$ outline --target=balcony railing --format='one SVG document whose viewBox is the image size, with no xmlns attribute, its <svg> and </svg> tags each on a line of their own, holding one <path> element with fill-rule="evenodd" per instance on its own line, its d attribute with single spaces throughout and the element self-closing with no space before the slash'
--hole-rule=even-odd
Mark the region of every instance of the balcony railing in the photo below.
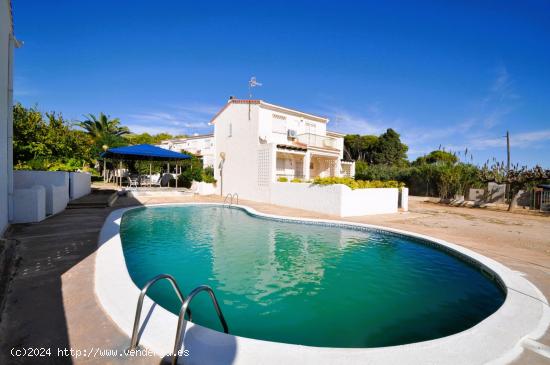
<svg viewBox="0 0 550 365">
<path fill-rule="evenodd" d="M 276 175 L 277 178 L 284 177 L 290 180 L 296 178 L 303 179 L 304 177 L 304 176 L 301 172 L 291 173 L 287 173 L 277 172 Z"/>
<path fill-rule="evenodd" d="M 301 134 L 297 136 L 298 142 L 311 146 L 321 148 L 331 148 L 335 149 L 338 148 L 337 139 L 332 137 L 325 136 L 309 133 L 304 133 L 306 134 Z"/>
</svg>

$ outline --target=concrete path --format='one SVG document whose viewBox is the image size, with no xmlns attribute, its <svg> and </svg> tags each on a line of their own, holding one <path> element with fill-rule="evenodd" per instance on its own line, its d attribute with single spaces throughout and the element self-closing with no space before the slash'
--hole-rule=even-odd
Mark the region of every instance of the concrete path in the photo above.
<svg viewBox="0 0 550 365">
<path fill-rule="evenodd" d="M 120 355 L 130 341 L 102 310 L 95 297 L 93 290 L 94 253 L 96 249 L 98 235 L 105 218 L 112 210 L 120 207 L 150 203 L 206 201 L 222 201 L 217 197 L 193 197 L 137 199 L 120 198 L 112 208 L 68 210 L 37 224 L 14 226 L 8 236 L 19 241 L 16 251 L 21 258 L 8 295 L 0 326 L 0 364 L 38 363 L 157 364 L 162 360 L 154 355 L 129 358 Z M 523 272 L 550 300 L 550 218 L 465 208 L 454 208 L 428 203 L 412 202 L 410 212 L 390 215 L 354 218 L 349 220 L 397 228 L 427 234 L 459 244 L 493 258 L 516 270 Z M 261 212 L 283 215 L 325 218 L 338 218 L 309 212 L 246 201 L 240 201 Z M 30 347 L 51 349 L 51 356 L 40 357 L 13 357 L 10 353 L 13 347 L 20 350 Z M 548 364 L 550 360 L 532 351 L 525 351 L 516 364 Z M 548 332 L 539 342 L 550 345 L 550 336 Z M 64 349 L 73 349 L 73 355 L 64 356 Z M 105 350 L 117 350 L 117 354 L 105 354 Z"/>
</svg>

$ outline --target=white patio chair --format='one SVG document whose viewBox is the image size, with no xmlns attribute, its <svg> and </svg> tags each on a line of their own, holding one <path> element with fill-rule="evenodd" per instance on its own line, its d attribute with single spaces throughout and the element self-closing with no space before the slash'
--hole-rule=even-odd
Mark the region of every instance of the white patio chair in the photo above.
<svg viewBox="0 0 550 365">
<path fill-rule="evenodd" d="M 150 182 L 151 186 L 161 186 L 161 175 L 159 174 L 154 174 L 150 176 Z"/>
<path fill-rule="evenodd" d="M 126 176 L 126 177 L 128 181 L 129 190 L 137 190 L 138 186 L 138 179 L 130 176 Z"/>
</svg>

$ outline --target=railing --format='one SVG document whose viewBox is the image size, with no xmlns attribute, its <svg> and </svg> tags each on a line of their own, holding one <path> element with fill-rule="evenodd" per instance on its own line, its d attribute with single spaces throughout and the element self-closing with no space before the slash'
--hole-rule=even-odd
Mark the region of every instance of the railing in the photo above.
<svg viewBox="0 0 550 365">
<path fill-rule="evenodd" d="M 171 275 L 165 274 L 160 274 L 146 283 L 142 289 L 140 294 L 137 306 L 130 347 L 126 350 L 127 352 L 134 351 L 138 348 L 138 335 L 140 319 L 145 295 L 150 287 L 157 282 L 163 279 L 167 279 L 171 284 L 182 304 L 178 318 L 178 322 L 176 332 L 176 336 L 172 360 L 172 364 L 176 365 L 179 357 L 178 353 L 185 331 L 184 323 L 186 313 L 188 316 L 188 321 L 192 321 L 192 315 L 189 306 L 192 300 L 202 291 L 207 291 L 212 301 L 221 324 L 225 333 L 229 333 L 228 325 L 222 312 L 216 297 L 212 288 L 206 285 L 201 285 L 193 290 L 186 299 L 182 293 L 175 279 Z"/>
<path fill-rule="evenodd" d="M 178 354 L 185 331 L 184 330 L 183 324 L 185 320 L 185 314 L 187 313 L 189 305 L 196 295 L 203 291 L 207 291 L 209 294 L 221 323 L 225 333 L 230 333 L 226 322 L 220 307 L 213 291 L 212 288 L 206 285 L 201 285 L 193 290 L 188 297 L 183 303 L 179 314 L 176 334 L 176 338 L 173 351 L 172 365 L 176 365 L 178 358 Z"/>
<path fill-rule="evenodd" d="M 338 148 L 337 142 L 336 138 L 320 135 L 309 133 L 304 133 L 306 134 L 301 134 L 297 136 L 298 142 L 311 146 L 321 148 Z"/>
<path fill-rule="evenodd" d="M 138 301 L 132 334 L 131 342 L 130 347 L 128 351 L 136 350 L 139 341 L 138 337 L 138 333 L 141 314 L 144 298 L 147 292 L 151 286 L 160 280 L 165 279 L 171 283 L 173 288 L 183 305 L 185 298 L 180 289 L 175 279 L 171 275 L 165 274 L 160 274 L 149 281 L 145 284 L 141 291 Z M 190 310 L 188 312 L 189 320 L 193 319 Z"/>
<path fill-rule="evenodd" d="M 277 173 L 276 176 L 277 178 L 284 177 L 290 180 L 294 179 L 295 178 L 303 179 L 304 177 L 304 175 L 302 174 L 293 174 Z"/>
<path fill-rule="evenodd" d="M 238 193 L 228 193 L 225 198 L 223 204 L 224 207 L 227 204 L 229 206 L 233 205 L 233 199 L 236 198 L 236 204 L 239 204 L 239 198 Z M 226 202 L 229 200 L 229 203 Z M 230 197 L 230 201 L 229 199 Z"/>
</svg>

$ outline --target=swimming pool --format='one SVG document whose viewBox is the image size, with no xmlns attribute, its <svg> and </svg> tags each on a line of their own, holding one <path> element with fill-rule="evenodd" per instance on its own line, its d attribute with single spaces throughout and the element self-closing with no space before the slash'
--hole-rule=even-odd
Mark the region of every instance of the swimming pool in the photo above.
<svg viewBox="0 0 550 365">
<path fill-rule="evenodd" d="M 119 228 L 125 261 L 132 280 L 139 287 L 161 272 L 174 275 L 185 293 L 204 283 L 214 289 L 233 335 L 257 339 L 310 346 L 359 348 L 398 345 L 440 338 L 466 330 L 491 315 L 502 305 L 506 296 L 500 284 L 475 265 L 425 240 L 371 228 L 289 222 L 254 216 L 244 210 L 212 205 L 187 205 L 138 208 L 125 213 Z M 212 329 L 221 330 L 213 308 L 206 295 L 200 295 L 192 304 L 194 322 Z M 172 312 L 178 314 L 180 305 L 167 283 L 160 283 L 150 290 L 150 298 Z"/>
</svg>

